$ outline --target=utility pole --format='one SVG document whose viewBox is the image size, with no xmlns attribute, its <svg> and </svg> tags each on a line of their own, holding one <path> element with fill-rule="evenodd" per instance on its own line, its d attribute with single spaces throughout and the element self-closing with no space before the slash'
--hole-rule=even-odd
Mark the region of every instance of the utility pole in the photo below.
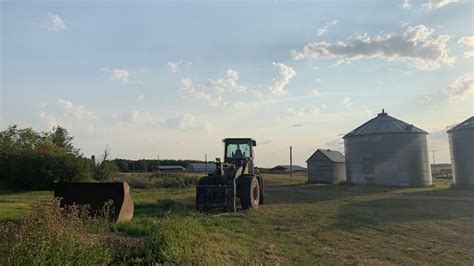
<svg viewBox="0 0 474 266">
<path fill-rule="evenodd" d="M 292 177 L 293 172 L 292 157 L 292 146 L 290 146 L 290 177 Z"/>
<path fill-rule="evenodd" d="M 433 158 L 433 170 L 436 174 L 437 166 L 436 168 L 436 163 L 435 152 L 439 150 L 437 149 L 431 149 L 430 151 L 432 152 Z"/>
<path fill-rule="evenodd" d="M 205 172 L 207 172 L 207 154 L 205 154 Z"/>
<path fill-rule="evenodd" d="M 159 171 L 160 169 L 159 170 L 160 160 L 160 156 L 161 155 L 157 154 L 157 161 L 158 159 L 157 164 L 156 168 L 158 168 L 155 170 Z"/>
</svg>

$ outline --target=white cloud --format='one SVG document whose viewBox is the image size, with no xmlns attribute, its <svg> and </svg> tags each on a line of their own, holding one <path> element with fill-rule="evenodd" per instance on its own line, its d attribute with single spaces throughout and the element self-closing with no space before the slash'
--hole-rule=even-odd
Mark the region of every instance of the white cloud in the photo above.
<svg viewBox="0 0 474 266">
<path fill-rule="evenodd" d="M 68 28 L 61 17 L 59 15 L 50 13 L 49 15 L 48 13 L 48 25 L 47 29 L 51 31 L 57 31 L 68 30 Z"/>
<path fill-rule="evenodd" d="M 248 88 L 246 86 L 240 85 L 236 82 L 239 80 L 238 72 L 237 71 L 232 69 L 228 69 L 226 73 L 227 79 L 219 79 L 217 80 L 209 79 L 207 84 L 209 87 L 213 87 L 217 89 L 219 93 L 221 93 L 227 90 L 227 91 L 238 92 L 243 92 L 247 91 Z"/>
<path fill-rule="evenodd" d="M 130 115 L 131 121 L 135 123 L 135 124 L 144 125 L 154 125 L 157 123 L 157 119 L 156 119 L 150 114 L 146 112 L 142 112 L 138 111 L 134 110 L 136 111 L 132 111 Z"/>
<path fill-rule="evenodd" d="M 182 129 L 193 129 L 197 127 L 195 119 L 195 117 L 190 114 L 186 113 L 185 113 L 182 118 L 179 124 L 179 127 Z"/>
<path fill-rule="evenodd" d="M 179 71 L 180 70 L 180 66 L 184 64 L 184 65 L 189 66 L 193 63 L 191 61 L 187 62 L 185 62 L 181 60 L 178 60 L 180 61 L 168 62 L 167 65 L 168 69 L 175 73 Z"/>
<path fill-rule="evenodd" d="M 333 26 L 337 24 L 338 20 L 334 20 L 327 22 L 324 26 L 320 27 L 317 31 L 317 35 L 320 36 L 321 36 L 327 33 L 330 26 Z"/>
<path fill-rule="evenodd" d="M 202 90 L 197 90 L 193 85 L 193 81 L 189 78 L 182 78 L 180 82 L 180 90 L 181 90 L 186 93 L 191 95 L 195 98 L 203 101 L 207 103 L 208 106 L 215 107 L 220 106 L 222 103 L 222 96 L 218 96 L 214 97 Z"/>
<path fill-rule="evenodd" d="M 189 78 L 182 78 L 180 82 L 180 89 L 186 92 L 190 93 L 194 93 L 195 91 L 192 80 Z"/>
<path fill-rule="evenodd" d="M 459 39 L 457 43 L 466 46 L 474 46 L 474 36 L 464 36 Z M 467 58 L 474 57 L 474 51 L 468 51 L 464 52 L 464 57 Z"/>
<path fill-rule="evenodd" d="M 127 82 L 129 78 L 129 74 L 128 70 L 124 69 L 118 69 L 102 68 L 101 71 L 104 71 L 109 73 L 109 78 L 113 80 L 118 80 L 124 82 L 122 83 L 127 83 Z"/>
<path fill-rule="evenodd" d="M 285 94 L 285 90 L 284 89 L 285 87 L 289 82 L 296 74 L 292 67 L 290 67 L 281 63 L 275 63 L 274 61 L 273 65 L 279 68 L 280 74 L 281 75 L 280 79 L 273 79 L 273 80 L 272 84 L 267 88 L 275 95 L 281 95 Z"/>
<path fill-rule="evenodd" d="M 241 101 L 225 101 L 221 94 L 225 91 L 221 90 L 226 87 L 228 91 L 240 93 L 245 92 L 238 88 L 240 86 L 236 82 L 238 79 L 238 73 L 230 68 L 227 72 L 228 76 L 227 80 L 220 79 L 216 81 L 213 80 L 209 82 L 209 80 L 205 86 L 199 86 L 195 87 L 191 79 L 189 78 L 183 78 L 180 82 L 180 90 L 190 95 L 199 100 L 206 102 L 207 105 L 211 107 L 218 107 L 222 106 L 224 107 L 239 108 L 245 105 L 245 103 Z M 254 95 L 258 98 L 258 91 L 253 91 Z M 217 92 L 213 89 L 217 88 Z M 216 95 L 214 94 L 219 93 Z"/>
<path fill-rule="evenodd" d="M 468 51 L 464 52 L 464 57 L 467 58 L 474 57 L 474 51 Z"/>
<path fill-rule="evenodd" d="M 313 93 L 310 95 L 315 96 L 317 97 L 320 96 L 320 91 L 316 89 L 313 89 L 312 92 Z"/>
<path fill-rule="evenodd" d="M 346 107 L 348 109 L 352 111 L 353 110 L 352 108 L 353 104 L 349 97 L 345 97 L 343 101 L 343 103 Z"/>
<path fill-rule="evenodd" d="M 256 91 L 253 91 L 254 96 L 258 98 L 262 98 L 263 96 L 262 92 L 258 90 L 254 90 Z"/>
<path fill-rule="evenodd" d="M 96 116 L 91 112 L 87 110 L 84 106 L 80 105 L 75 105 L 70 101 L 65 100 L 61 99 L 57 99 L 57 106 L 59 106 L 62 111 L 63 115 L 67 117 L 73 117 L 79 120 L 92 120 L 90 121 L 96 120 Z"/>
<path fill-rule="evenodd" d="M 53 127 L 60 125 L 69 129 L 73 129 L 76 131 L 84 131 L 85 128 L 87 133 L 94 131 L 94 124 L 97 120 L 96 116 L 90 111 L 85 108 L 84 106 L 75 104 L 70 101 L 62 99 L 58 99 L 55 104 L 50 104 L 42 103 L 40 106 L 39 118 L 41 123 L 43 127 L 49 130 Z"/>
<path fill-rule="evenodd" d="M 159 120 L 159 119 L 147 112 L 135 110 L 131 111 L 131 112 L 120 115 L 114 115 L 114 117 L 117 121 L 119 124 L 124 123 L 129 123 L 134 125 L 147 126 L 153 126 L 158 124 Z"/>
<path fill-rule="evenodd" d="M 411 10 L 413 6 L 412 5 L 410 1 L 411 0 L 404 0 L 404 1 L 401 6 L 403 9 Z"/>
<path fill-rule="evenodd" d="M 177 62 L 168 62 L 167 66 L 169 70 L 170 68 L 170 70 L 175 73 L 179 70 L 179 66 L 182 62 L 183 61 L 179 61 Z"/>
<path fill-rule="evenodd" d="M 453 81 L 453 83 L 447 88 L 442 90 L 443 93 L 448 96 L 448 99 L 453 102 L 454 101 L 463 99 L 467 97 L 467 96 L 474 95 L 474 75 L 470 74 L 466 74 L 462 76 Z"/>
<path fill-rule="evenodd" d="M 145 94 L 141 94 L 137 96 L 137 98 L 139 101 L 143 100 L 145 96 L 143 95 Z"/>
<path fill-rule="evenodd" d="M 459 39 L 457 43 L 460 44 L 468 46 L 474 46 L 474 36 L 464 36 Z"/>
<path fill-rule="evenodd" d="M 111 71 L 110 78 L 114 80 L 119 80 L 125 83 L 128 81 L 129 73 L 126 69 L 114 69 Z"/>
<path fill-rule="evenodd" d="M 433 9 L 437 9 L 445 6 L 452 3 L 458 2 L 458 0 L 423 0 L 425 3 L 424 2 L 421 6 L 426 9 L 430 10 Z M 401 6 L 404 9 L 410 10 L 413 8 L 412 1 L 410 0 L 404 0 Z"/>
<path fill-rule="evenodd" d="M 176 118 L 174 118 L 166 120 L 164 124 L 169 128 L 173 129 L 184 130 L 202 130 L 209 131 L 212 127 L 212 125 L 207 121 L 203 121 L 205 122 L 200 121 L 194 116 L 193 115 L 188 113 L 178 115 Z"/>
<path fill-rule="evenodd" d="M 40 117 L 44 122 L 47 129 L 50 130 L 54 127 L 58 126 L 59 125 L 57 119 L 53 115 L 47 114 L 44 110 L 40 112 Z"/>
<path fill-rule="evenodd" d="M 428 0 L 427 3 L 424 3 L 423 6 L 424 7 L 428 9 L 437 9 L 445 6 L 452 3 L 459 2 L 456 0 Z"/>
<path fill-rule="evenodd" d="M 347 62 L 364 59 L 371 59 L 375 58 L 390 61 L 398 61 L 405 62 L 421 70 L 428 70 L 437 69 L 443 64 L 451 66 L 455 63 L 455 57 L 449 57 L 446 44 L 450 37 L 449 35 L 443 35 L 433 36 L 434 30 L 430 29 L 423 25 L 411 27 L 407 27 L 404 32 L 398 34 L 394 33 L 371 36 L 367 34 L 360 35 L 350 38 L 345 42 L 341 41 L 335 43 L 319 42 L 307 43 L 301 52 L 293 51 L 292 53 L 294 60 L 311 59 L 335 59 Z"/>
<path fill-rule="evenodd" d="M 295 109 L 293 108 L 289 108 L 288 111 L 288 115 L 291 116 L 297 116 L 312 115 L 316 115 L 320 113 L 321 111 L 325 111 L 327 108 L 328 107 L 324 104 L 320 107 L 314 106 L 307 108 L 303 107 Z"/>
</svg>

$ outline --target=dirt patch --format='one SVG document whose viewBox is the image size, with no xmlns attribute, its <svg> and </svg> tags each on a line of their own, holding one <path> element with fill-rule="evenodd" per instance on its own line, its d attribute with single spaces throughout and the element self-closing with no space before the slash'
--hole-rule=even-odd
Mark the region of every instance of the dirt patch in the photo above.
<svg viewBox="0 0 474 266">
<path fill-rule="evenodd" d="M 272 266 L 276 265 L 280 265 L 280 261 L 279 257 L 275 254 L 274 249 L 274 245 L 270 244 L 265 247 L 263 256 L 261 260 L 261 264 L 264 265 L 272 265 Z"/>
<path fill-rule="evenodd" d="M 123 254 L 118 254 L 120 255 L 124 255 L 129 252 L 134 251 L 145 249 L 149 242 L 149 239 L 146 237 L 140 236 L 142 237 L 132 236 L 131 236 L 125 233 L 119 232 L 118 233 L 114 233 L 111 238 L 111 240 L 114 250 L 118 251 L 120 253 L 125 253 Z"/>
</svg>

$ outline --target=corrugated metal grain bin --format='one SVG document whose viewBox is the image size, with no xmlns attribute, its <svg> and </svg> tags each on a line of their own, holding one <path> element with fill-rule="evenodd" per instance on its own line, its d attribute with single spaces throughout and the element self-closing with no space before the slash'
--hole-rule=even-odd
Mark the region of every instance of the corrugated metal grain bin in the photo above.
<svg viewBox="0 0 474 266">
<path fill-rule="evenodd" d="M 453 171 L 453 183 L 457 186 L 474 186 L 474 116 L 473 116 L 448 131 L 449 137 L 451 156 Z"/>
<path fill-rule="evenodd" d="M 343 154 L 337 151 L 327 150 L 323 149 L 319 149 L 311 155 L 307 160 L 307 168 L 308 182 L 317 183 L 338 183 L 346 180 L 346 174 L 344 156 Z"/>
<path fill-rule="evenodd" d="M 348 181 L 357 184 L 369 184 L 399 186 L 427 186 L 432 184 L 429 162 L 427 144 L 427 132 L 414 126 L 392 117 L 383 111 L 377 116 L 344 136 L 346 172 Z"/>
</svg>

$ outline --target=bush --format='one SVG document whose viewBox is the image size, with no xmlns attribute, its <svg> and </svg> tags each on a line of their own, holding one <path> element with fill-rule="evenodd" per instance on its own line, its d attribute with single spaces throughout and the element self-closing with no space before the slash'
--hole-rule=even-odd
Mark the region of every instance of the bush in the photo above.
<svg viewBox="0 0 474 266">
<path fill-rule="evenodd" d="M 89 212 L 85 207 L 73 206 L 61 209 L 58 200 L 38 201 L 33 207 L 33 211 L 18 225 L 12 224 L 0 224 L 0 254 L 0 265 L 73 265 L 90 265 L 107 264 L 112 262 L 113 254 L 109 244 L 109 231 L 106 219 L 89 217 Z"/>
<path fill-rule="evenodd" d="M 182 176 L 164 176 L 162 177 L 156 177 L 156 181 L 157 187 L 172 188 L 184 188 L 194 186 L 197 184 L 198 180 L 196 177 Z"/>
<path fill-rule="evenodd" d="M 7 180 L 12 185 L 26 189 L 50 189 L 53 181 L 79 181 L 91 178 L 91 173 L 89 164 L 89 160 L 69 154 L 52 154 L 48 155 L 36 154 L 22 154 L 20 155 L 13 155 L 5 156 L 1 158 L 3 169 L 0 169 Z"/>
<path fill-rule="evenodd" d="M 183 188 L 192 187 L 196 185 L 199 178 L 196 176 L 187 176 L 181 173 L 156 173 L 150 176 L 137 174 L 128 175 L 123 178 L 126 182 L 127 181 L 132 188 L 142 189 L 147 188 Z"/>
<path fill-rule="evenodd" d="M 37 132 L 30 128 L 20 129 L 16 126 L 11 126 L 6 130 L 0 132 L 0 179 L 7 181 L 12 185 L 21 187 L 27 189 L 46 189 L 50 188 L 53 181 L 78 181 L 91 178 L 91 167 L 90 160 L 84 158 L 79 154 L 79 150 L 73 147 L 72 142 L 72 138 L 64 128 L 58 127 L 54 128 L 52 132 Z"/>
</svg>

